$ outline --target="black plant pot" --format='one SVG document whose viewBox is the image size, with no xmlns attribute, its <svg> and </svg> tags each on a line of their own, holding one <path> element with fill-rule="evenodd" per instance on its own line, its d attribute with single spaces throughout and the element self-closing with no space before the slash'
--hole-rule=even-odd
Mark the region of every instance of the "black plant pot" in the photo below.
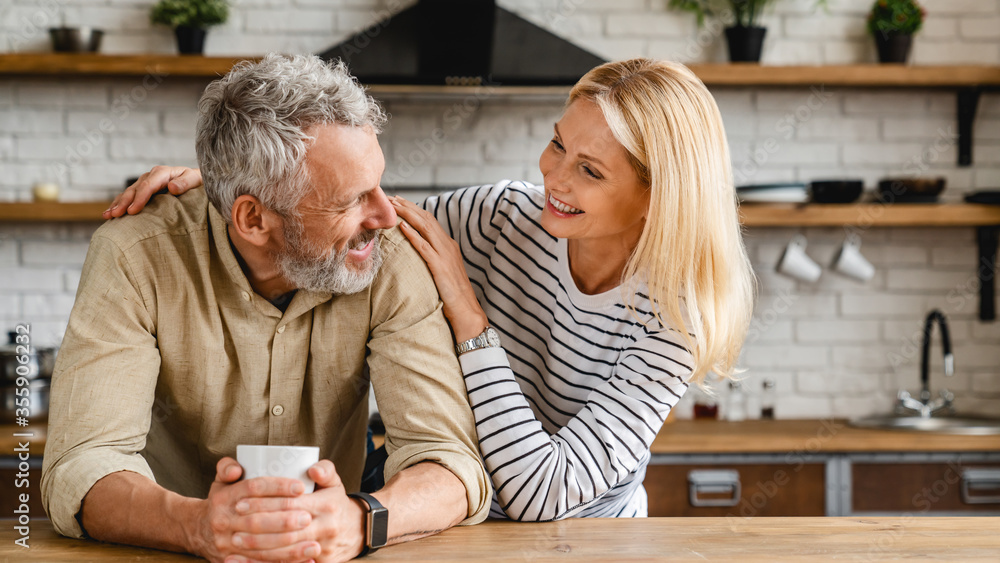
<svg viewBox="0 0 1000 563">
<path fill-rule="evenodd" d="M 762 47 L 766 31 L 766 28 L 753 26 L 749 27 L 739 26 L 734 26 L 725 29 L 731 62 L 760 62 Z"/>
<path fill-rule="evenodd" d="M 912 35 L 902 34 L 895 34 L 875 33 L 875 39 L 880 63 L 906 63 L 912 44 Z"/>
<path fill-rule="evenodd" d="M 198 55 L 203 54 L 204 48 L 204 44 L 207 33 L 207 29 L 188 26 L 178 26 L 175 30 L 175 34 L 177 39 L 178 49 L 181 54 L 193 54 Z"/>
</svg>

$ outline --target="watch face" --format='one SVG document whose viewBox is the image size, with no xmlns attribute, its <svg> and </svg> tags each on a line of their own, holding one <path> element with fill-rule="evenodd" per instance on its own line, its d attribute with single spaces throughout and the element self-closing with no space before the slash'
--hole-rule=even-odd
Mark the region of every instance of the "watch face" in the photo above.
<svg viewBox="0 0 1000 563">
<path fill-rule="evenodd" d="M 383 508 L 371 510 L 370 519 L 371 524 L 370 531 L 370 547 L 375 548 L 381 547 L 385 545 L 387 541 L 388 513 L 387 509 Z"/>
<path fill-rule="evenodd" d="M 487 328 L 486 333 L 487 345 L 493 347 L 500 347 L 501 345 L 499 334 L 495 330 L 491 328 Z"/>
</svg>

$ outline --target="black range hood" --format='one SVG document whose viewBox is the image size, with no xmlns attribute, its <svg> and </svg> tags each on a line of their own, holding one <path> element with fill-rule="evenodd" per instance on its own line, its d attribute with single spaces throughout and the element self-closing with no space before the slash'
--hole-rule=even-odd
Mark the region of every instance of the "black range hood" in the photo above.
<svg viewBox="0 0 1000 563">
<path fill-rule="evenodd" d="M 457 85 L 482 84 L 505 85 L 572 85 L 588 70 L 606 61 L 496 5 L 495 0 L 420 0 L 417 4 L 373 25 L 319 55 L 326 60 L 343 59 L 363 84 L 410 84 Z"/>
</svg>

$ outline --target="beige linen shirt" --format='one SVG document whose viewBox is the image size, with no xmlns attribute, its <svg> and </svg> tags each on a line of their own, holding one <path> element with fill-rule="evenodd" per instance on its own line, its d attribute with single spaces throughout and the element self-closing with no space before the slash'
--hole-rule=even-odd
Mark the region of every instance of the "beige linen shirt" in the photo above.
<svg viewBox="0 0 1000 563">
<path fill-rule="evenodd" d="M 348 491 L 358 490 L 366 452 L 369 374 L 387 431 L 386 479 L 420 461 L 434 461 L 451 470 L 465 485 L 470 505 L 466 525 L 486 518 L 492 491 L 478 452 L 474 422 L 451 338 L 432 279 L 422 259 L 396 228 L 381 237 L 385 261 L 371 288 L 351 296 L 298 290 L 284 313 L 253 291 L 231 248 L 225 223 L 200 189 L 181 196 L 156 198 L 141 215 L 116 219 L 100 227 L 91 241 L 75 303 L 53 375 L 48 433 L 41 484 L 44 506 L 57 532 L 74 537 L 83 537 L 77 517 L 83 499 L 95 482 L 108 474 L 124 470 L 136 472 L 181 495 L 206 498 L 219 458 L 234 456 L 238 444 L 312 445 L 320 447 L 321 459 L 332 459 Z"/>
</svg>

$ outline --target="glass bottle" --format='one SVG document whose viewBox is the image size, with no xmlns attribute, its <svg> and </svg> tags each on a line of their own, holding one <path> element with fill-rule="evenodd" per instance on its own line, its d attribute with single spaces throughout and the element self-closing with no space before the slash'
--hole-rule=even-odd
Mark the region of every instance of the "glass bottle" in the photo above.
<svg viewBox="0 0 1000 563">
<path fill-rule="evenodd" d="M 718 403 L 716 397 L 710 394 L 696 385 L 693 385 L 694 399 L 694 419 L 699 420 L 714 420 L 718 418 Z"/>
<path fill-rule="evenodd" d="M 775 383 L 773 379 L 768 378 L 763 381 L 763 388 L 760 402 L 761 404 L 761 419 L 766 420 L 773 420 L 775 417 L 775 397 L 776 393 L 775 388 Z"/>
<path fill-rule="evenodd" d="M 746 409 L 746 397 L 741 383 L 737 381 L 729 381 L 729 390 L 726 413 L 726 420 L 736 422 L 745 420 L 747 416 Z"/>
</svg>

